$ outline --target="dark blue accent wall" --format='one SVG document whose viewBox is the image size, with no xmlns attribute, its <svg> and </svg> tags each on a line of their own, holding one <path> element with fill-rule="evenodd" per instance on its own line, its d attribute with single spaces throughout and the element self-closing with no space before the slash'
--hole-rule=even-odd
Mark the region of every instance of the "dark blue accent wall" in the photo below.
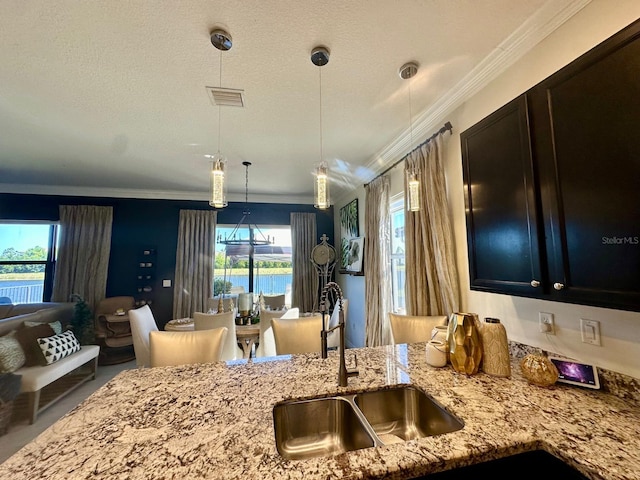
<svg viewBox="0 0 640 480">
<path fill-rule="evenodd" d="M 42 195 L 0 194 L 0 220 L 59 220 L 59 205 L 92 205 L 113 206 L 114 213 L 111 248 L 106 296 L 133 295 L 137 293 L 137 271 L 140 254 L 143 249 L 155 248 L 157 253 L 152 310 L 160 328 L 172 318 L 175 262 L 179 213 L 180 209 L 197 209 L 208 210 L 212 207 L 205 201 L 133 199 Z M 263 226 L 290 225 L 290 213 L 295 212 L 308 212 L 317 214 L 317 244 L 321 235 L 325 232 L 334 245 L 333 209 L 317 210 L 312 205 L 292 204 L 248 203 L 252 223 Z M 247 205 L 242 203 L 233 203 L 218 212 L 218 223 L 236 225 Z M 172 288 L 162 288 L 162 279 L 171 279 Z"/>
</svg>

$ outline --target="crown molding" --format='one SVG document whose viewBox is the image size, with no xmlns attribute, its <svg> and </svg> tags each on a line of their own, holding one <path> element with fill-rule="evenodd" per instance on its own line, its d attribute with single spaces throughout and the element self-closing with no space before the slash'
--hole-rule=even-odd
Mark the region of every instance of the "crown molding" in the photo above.
<svg viewBox="0 0 640 480">
<path fill-rule="evenodd" d="M 0 193 L 69 196 L 112 198 L 150 199 L 171 200 L 208 201 L 208 193 L 191 191 L 155 190 L 146 190 L 115 188 L 40 185 L 34 184 L 0 184 Z M 251 194 L 250 199 L 252 203 L 302 204 L 313 204 L 313 197 L 306 195 L 285 195 Z M 231 194 L 227 196 L 229 202 L 245 202 L 245 193 Z"/>
<path fill-rule="evenodd" d="M 501 43 L 468 74 L 428 109 L 417 117 L 412 128 L 408 128 L 386 147 L 373 157 L 367 166 L 369 172 L 378 172 L 370 177 L 361 179 L 366 184 L 394 162 L 401 158 L 422 142 L 422 140 L 411 144 L 411 129 L 413 133 L 413 138 L 423 139 L 429 136 L 436 130 L 440 128 L 444 118 L 487 85 L 509 67 L 591 2 L 591 0 L 548 0 L 541 8 Z"/>
</svg>

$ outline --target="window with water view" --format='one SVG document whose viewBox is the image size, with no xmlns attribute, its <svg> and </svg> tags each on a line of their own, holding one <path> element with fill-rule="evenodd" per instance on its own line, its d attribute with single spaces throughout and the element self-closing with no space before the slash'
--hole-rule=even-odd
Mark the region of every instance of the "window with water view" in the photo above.
<svg viewBox="0 0 640 480">
<path fill-rule="evenodd" d="M 35 303 L 50 299 L 53 279 L 57 225 L 49 223 L 0 223 L 0 303 Z"/>
<path fill-rule="evenodd" d="M 236 227 L 223 225 L 217 225 L 216 230 L 216 250 L 214 280 L 214 295 L 220 294 L 225 286 L 225 293 L 251 292 L 269 295 L 284 294 L 290 296 L 292 277 L 291 236 L 290 226 L 270 227 L 260 227 L 260 232 L 265 236 L 274 239 L 274 243 L 270 245 L 259 245 L 252 248 L 247 245 L 224 245 L 218 240 L 228 238 Z M 235 234 L 236 238 L 249 239 L 249 227 L 240 227 Z M 254 228 L 253 235 L 259 239 L 263 236 Z"/>
</svg>

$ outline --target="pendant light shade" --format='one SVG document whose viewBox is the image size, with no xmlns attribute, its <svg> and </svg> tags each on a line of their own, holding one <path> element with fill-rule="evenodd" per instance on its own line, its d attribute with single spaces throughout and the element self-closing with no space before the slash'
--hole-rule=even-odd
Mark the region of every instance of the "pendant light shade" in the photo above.
<svg viewBox="0 0 640 480">
<path fill-rule="evenodd" d="M 331 203 L 327 164 L 324 162 L 316 167 L 315 174 L 316 178 L 314 184 L 314 206 L 319 209 L 326 209 L 330 207 Z"/>
<path fill-rule="evenodd" d="M 226 159 L 219 154 L 214 155 L 210 164 L 210 193 L 211 193 L 209 201 L 210 206 L 217 208 L 223 208 L 228 205 L 227 198 L 227 185 L 225 176 L 226 166 Z"/>
<path fill-rule="evenodd" d="M 420 210 L 420 184 L 417 172 L 413 171 L 407 174 L 407 183 L 408 193 L 407 206 L 407 210 L 415 212 Z"/>
<path fill-rule="evenodd" d="M 311 62 L 318 67 L 319 75 L 319 113 L 320 135 L 320 159 L 321 163 L 315 168 L 314 197 L 314 206 L 319 209 L 328 209 L 331 205 L 328 169 L 328 165 L 323 159 L 322 117 L 322 82 L 321 67 L 325 65 L 329 62 L 329 51 L 326 47 L 318 46 L 313 49 L 311 53 Z"/>
</svg>

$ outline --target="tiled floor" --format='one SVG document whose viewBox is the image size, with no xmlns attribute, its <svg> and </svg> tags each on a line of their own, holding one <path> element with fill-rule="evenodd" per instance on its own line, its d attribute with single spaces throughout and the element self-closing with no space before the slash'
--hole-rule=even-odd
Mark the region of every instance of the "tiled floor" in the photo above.
<svg viewBox="0 0 640 480">
<path fill-rule="evenodd" d="M 34 424 L 30 426 L 26 418 L 12 422 L 7 433 L 0 437 L 0 464 L 32 440 L 98 389 L 121 371 L 127 369 L 136 368 L 135 360 L 121 364 L 98 367 L 96 379 L 85 383 L 74 391 L 60 400 L 40 414 Z"/>
</svg>

